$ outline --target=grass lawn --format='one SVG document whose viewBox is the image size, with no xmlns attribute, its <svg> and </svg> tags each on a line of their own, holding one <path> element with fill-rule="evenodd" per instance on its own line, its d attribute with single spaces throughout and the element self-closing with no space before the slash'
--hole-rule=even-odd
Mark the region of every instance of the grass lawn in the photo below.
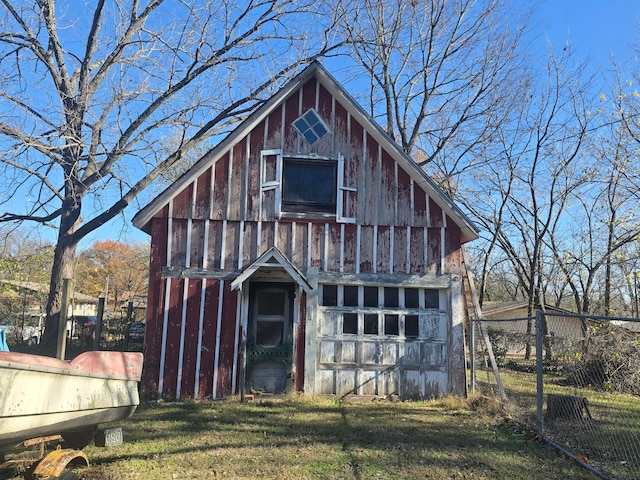
<svg viewBox="0 0 640 480">
<path fill-rule="evenodd" d="M 233 400 L 210 402 L 141 406 L 134 416 L 122 423 L 124 443 L 117 447 L 99 448 L 92 445 L 84 449 L 91 462 L 91 467 L 79 471 L 83 480 L 241 479 L 246 478 L 285 479 L 420 479 L 585 479 L 598 478 L 554 451 L 535 441 L 531 435 L 522 433 L 510 422 L 484 408 L 475 410 L 472 405 L 482 403 L 451 398 L 431 402 L 361 403 L 292 397 L 284 400 L 241 402 Z"/>
<path fill-rule="evenodd" d="M 600 389 L 586 388 L 578 388 L 564 383 L 565 374 L 544 373 L 544 396 L 545 402 L 549 394 L 572 395 L 586 398 L 589 412 L 583 412 L 579 418 L 554 419 L 545 414 L 543 435 L 578 455 L 583 455 L 596 468 L 613 478 L 626 479 L 635 479 L 640 478 L 638 473 L 640 440 L 640 403 L 637 396 Z M 501 368 L 501 378 L 509 399 L 511 413 L 521 421 L 533 427 L 536 422 L 536 374 Z"/>
</svg>

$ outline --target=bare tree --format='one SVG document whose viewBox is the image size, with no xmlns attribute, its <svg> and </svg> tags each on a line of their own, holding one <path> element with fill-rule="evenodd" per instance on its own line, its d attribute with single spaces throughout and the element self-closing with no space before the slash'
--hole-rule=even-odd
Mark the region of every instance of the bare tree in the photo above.
<svg viewBox="0 0 640 480">
<path fill-rule="evenodd" d="M 5 183 L 0 222 L 35 222 L 58 229 L 47 310 L 46 342 L 56 338 L 63 278 L 70 277 L 78 241 L 120 213 L 163 172 L 202 141 L 218 133 L 250 112 L 277 84 L 296 71 L 300 63 L 328 53 L 336 47 L 330 34 L 332 12 L 310 0 L 216 1 L 141 0 L 85 2 L 80 9 L 76 3 L 50 0 L 0 0 L 0 107 L 4 113 L 0 121 L 0 163 Z M 167 136 L 177 140 L 168 154 L 162 147 Z"/>
<path fill-rule="evenodd" d="M 528 316 L 532 317 L 536 308 L 544 308 L 549 279 L 554 277 L 557 270 L 552 252 L 548 247 L 550 231 L 564 215 L 573 191 L 584 182 L 580 162 L 592 117 L 584 81 L 583 65 L 573 66 L 571 55 L 566 50 L 558 59 L 551 53 L 543 74 L 536 77 L 529 94 L 525 96 L 519 108 L 494 138 L 494 146 L 486 151 L 487 162 L 495 162 L 475 174 L 472 186 L 476 193 L 465 204 L 488 231 L 487 254 L 491 255 L 494 249 L 499 251 L 497 258 L 507 260 L 524 291 L 524 297 L 528 303 Z M 488 257 L 484 265 L 483 279 L 492 264 Z M 562 292 L 554 291 L 554 297 L 562 296 Z M 531 321 L 527 329 L 531 334 L 533 325 Z M 484 202 L 478 201 L 483 195 L 488 199 Z"/>
<path fill-rule="evenodd" d="M 524 101 L 512 119 L 512 129 L 507 128 L 507 123 L 493 135 L 492 141 L 485 144 L 482 154 L 487 160 L 483 169 L 478 169 L 469 173 L 472 180 L 469 184 L 481 187 L 466 189 L 468 201 L 464 202 L 482 227 L 484 232 L 484 237 L 478 258 L 482 259 L 478 267 L 480 283 L 478 287 L 480 306 L 484 303 L 486 293 L 490 290 L 494 291 L 496 282 L 502 286 L 496 292 L 500 300 L 516 300 L 525 283 L 522 277 L 523 268 L 513 268 L 513 263 L 522 257 L 507 240 L 514 234 L 513 222 L 509 222 L 509 207 L 516 184 L 516 174 L 518 167 L 524 156 L 520 142 L 519 126 L 526 110 Z"/>
<path fill-rule="evenodd" d="M 600 112 L 601 124 L 591 135 L 585 153 L 587 161 L 583 169 L 586 182 L 573 193 L 575 209 L 561 224 L 557 218 L 550 236 L 550 244 L 558 264 L 562 268 L 575 301 L 576 310 L 581 313 L 613 314 L 612 297 L 614 269 L 626 267 L 619 265 L 621 258 L 625 263 L 634 261 L 633 254 L 629 255 L 629 247 L 637 242 L 640 231 L 640 220 L 636 215 L 640 200 L 635 183 L 638 175 L 638 145 L 629 133 L 619 102 L 620 98 L 614 95 L 615 100 Z"/>
<path fill-rule="evenodd" d="M 413 155 L 436 176 L 451 193 L 454 187 L 455 177 L 474 164 L 479 157 L 472 152 L 497 131 L 518 97 L 518 87 L 525 81 L 519 47 L 528 20 L 526 14 L 520 19 L 502 0 L 420 1 L 359 0 L 342 4 L 341 26 L 350 42 L 356 65 L 353 76 L 369 78 L 370 86 L 368 96 L 369 110 L 408 154 Z"/>
</svg>

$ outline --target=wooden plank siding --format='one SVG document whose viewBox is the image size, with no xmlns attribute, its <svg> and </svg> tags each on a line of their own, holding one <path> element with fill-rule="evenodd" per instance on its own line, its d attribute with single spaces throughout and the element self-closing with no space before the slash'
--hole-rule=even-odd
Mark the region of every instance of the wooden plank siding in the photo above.
<svg viewBox="0 0 640 480">
<path fill-rule="evenodd" d="M 247 266 L 269 247 L 275 246 L 291 259 L 292 263 L 303 272 L 309 265 L 321 270 L 342 273 L 380 273 L 421 274 L 425 272 L 425 260 L 427 272 L 434 275 L 455 273 L 450 270 L 457 267 L 458 251 L 447 248 L 446 257 L 441 256 L 443 245 L 447 245 L 447 238 L 458 238 L 457 234 L 447 234 L 443 243 L 443 229 L 408 227 L 399 227 L 384 225 L 338 225 L 327 222 L 311 222 L 265 221 L 261 222 L 239 221 L 192 221 L 190 230 L 186 228 L 189 222 L 182 219 L 174 219 L 173 224 L 172 246 L 177 250 L 171 255 L 171 268 L 178 272 L 197 271 L 204 277 L 208 272 L 220 270 L 239 271 L 242 265 Z M 205 237 L 208 237 L 208 248 L 205 255 L 203 248 Z M 426 259 L 424 251 L 425 237 L 428 241 Z M 188 231 L 192 233 L 190 243 L 187 238 Z M 442 261 L 446 260 L 445 273 Z M 208 222 L 208 233 L 204 231 Z"/>
<path fill-rule="evenodd" d="M 247 134 L 234 139 L 225 150 L 209 160 L 211 164 L 159 209 L 150 221 L 151 251 L 147 329 L 143 386 L 146 395 L 170 398 L 203 397 L 221 398 L 239 393 L 244 364 L 243 339 L 246 335 L 246 318 L 241 317 L 241 293 L 230 288 L 231 281 L 273 245 L 301 272 L 309 278 L 330 274 L 343 275 L 335 278 L 369 278 L 373 283 L 378 276 L 398 275 L 404 278 L 456 278 L 460 273 L 461 229 L 413 178 L 377 140 L 375 136 L 313 76 L 253 126 Z M 421 316 L 422 327 L 433 334 L 418 342 L 399 342 L 392 339 L 366 341 L 343 338 L 341 332 L 324 332 L 313 317 L 329 311 L 318 306 L 316 293 L 297 297 L 293 387 L 300 392 L 308 385 L 332 385 L 332 394 L 391 394 L 405 389 L 436 394 L 447 381 L 445 357 L 452 352 L 460 356 L 460 344 L 447 339 L 448 314 L 433 312 Z M 279 215 L 277 153 L 297 155 L 314 155 L 344 159 L 340 175 L 345 189 L 340 192 L 344 221 L 328 215 Z M 310 147 L 292 127 L 293 120 L 310 108 L 315 108 L 332 132 Z M 338 368 L 340 363 L 351 364 L 357 361 L 372 368 Z M 328 368 L 311 369 L 311 358 Z M 393 372 L 400 359 L 407 367 Z M 425 381 L 424 372 L 429 370 L 431 376 Z"/>
</svg>

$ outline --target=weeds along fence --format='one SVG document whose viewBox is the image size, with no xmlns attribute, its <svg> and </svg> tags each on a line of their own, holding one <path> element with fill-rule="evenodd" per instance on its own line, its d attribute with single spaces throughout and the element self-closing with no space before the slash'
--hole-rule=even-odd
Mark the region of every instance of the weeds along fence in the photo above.
<svg viewBox="0 0 640 480">
<path fill-rule="evenodd" d="M 546 313 L 538 311 L 536 317 L 502 320 L 474 321 L 471 383 L 473 388 L 486 395 L 500 395 L 515 418 L 536 431 L 538 435 L 603 478 L 640 479 L 640 319 L 584 316 L 569 314 Z M 497 372 L 492 367 L 491 356 L 495 361 Z"/>
</svg>

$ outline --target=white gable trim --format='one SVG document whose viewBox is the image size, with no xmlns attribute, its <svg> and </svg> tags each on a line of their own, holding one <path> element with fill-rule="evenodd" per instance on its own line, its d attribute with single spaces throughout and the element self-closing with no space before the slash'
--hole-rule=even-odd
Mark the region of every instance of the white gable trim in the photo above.
<svg viewBox="0 0 640 480">
<path fill-rule="evenodd" d="M 297 268 L 275 247 L 271 247 L 266 251 L 231 282 L 231 290 L 243 290 L 244 283 L 251 278 L 254 274 L 260 270 L 266 270 L 275 268 L 280 269 L 284 269 L 287 273 L 307 294 L 312 288 L 310 284 L 307 280 Z"/>
<path fill-rule="evenodd" d="M 238 138 L 242 138 L 267 116 L 293 92 L 306 82 L 309 78 L 315 76 L 334 98 L 339 100 L 343 106 L 375 139 L 405 170 L 417 185 L 424 189 L 427 194 L 454 222 L 461 230 L 461 242 L 465 243 L 478 238 L 479 234 L 474 224 L 465 214 L 408 155 L 404 153 L 398 144 L 386 134 L 380 125 L 375 122 L 353 98 L 319 62 L 315 61 L 258 108 L 220 143 L 207 153 L 188 171 L 168 188 L 135 215 L 132 222 L 134 226 L 144 231 L 155 214 L 177 195 L 191 182 L 218 160 L 233 144 Z M 351 223 L 351 219 L 344 218 L 346 222 Z"/>
</svg>

